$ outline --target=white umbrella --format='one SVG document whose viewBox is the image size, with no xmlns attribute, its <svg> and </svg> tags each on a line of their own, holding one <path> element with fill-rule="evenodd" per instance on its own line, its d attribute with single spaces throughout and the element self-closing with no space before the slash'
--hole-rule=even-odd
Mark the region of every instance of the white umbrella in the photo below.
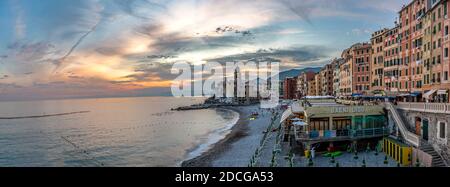
<svg viewBox="0 0 450 187">
<path fill-rule="evenodd" d="M 297 122 L 293 122 L 292 124 L 298 126 L 304 126 L 308 125 L 304 122 L 298 121 Z"/>
<path fill-rule="evenodd" d="M 291 119 L 291 121 L 301 121 L 303 119 L 298 118 L 295 118 Z"/>
</svg>

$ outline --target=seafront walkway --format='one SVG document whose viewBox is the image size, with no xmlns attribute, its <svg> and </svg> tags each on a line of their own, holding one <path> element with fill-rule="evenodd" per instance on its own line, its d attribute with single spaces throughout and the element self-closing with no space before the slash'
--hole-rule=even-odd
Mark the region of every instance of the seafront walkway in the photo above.
<svg viewBox="0 0 450 187">
<path fill-rule="evenodd" d="M 255 111 L 259 113 L 259 116 L 253 120 L 249 120 L 245 131 L 245 135 L 229 145 L 229 148 L 227 149 L 211 162 L 213 167 L 245 167 L 249 166 L 250 160 L 255 154 L 255 150 L 260 149 L 260 143 L 264 136 L 264 132 L 268 129 L 271 121 L 272 115 L 268 110 L 262 109 L 259 108 L 259 105 L 252 105 L 250 106 L 242 106 L 238 108 L 242 112 L 243 116 L 240 118 L 250 118 L 250 115 Z"/>
</svg>

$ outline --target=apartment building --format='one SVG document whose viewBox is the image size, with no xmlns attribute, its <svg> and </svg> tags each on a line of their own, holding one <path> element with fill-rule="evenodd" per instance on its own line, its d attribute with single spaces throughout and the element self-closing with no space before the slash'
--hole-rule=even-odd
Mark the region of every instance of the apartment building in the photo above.
<svg viewBox="0 0 450 187">
<path fill-rule="evenodd" d="M 371 72 L 370 77 L 371 85 L 371 89 L 373 93 L 379 93 L 384 90 L 384 56 L 384 42 L 386 34 L 389 30 L 390 29 L 385 28 L 380 30 L 373 33 L 371 38 L 372 52 L 372 61 L 369 68 Z"/>
<path fill-rule="evenodd" d="M 353 82 L 352 75 L 353 71 L 352 70 L 353 64 L 353 60 L 351 50 L 351 48 L 347 49 L 345 49 L 341 55 L 343 62 L 340 66 L 339 74 L 339 78 L 340 84 L 339 83 L 340 96 L 343 97 L 351 96 L 352 94 L 352 80 Z"/>
<path fill-rule="evenodd" d="M 322 91 L 320 95 L 325 96 L 329 96 L 333 95 L 333 80 L 334 64 L 332 63 L 325 65 L 320 72 L 320 75 L 322 87 Z"/>
<path fill-rule="evenodd" d="M 422 48 L 423 38 L 423 19 L 429 7 L 429 3 L 428 0 L 414 0 L 409 4 L 405 6 L 401 9 L 399 17 L 400 25 L 400 56 L 403 61 L 408 67 L 406 71 L 412 73 L 409 75 L 410 79 L 408 82 L 408 88 L 410 88 L 411 92 L 422 91 L 423 81 L 422 70 L 423 72 L 423 60 L 422 62 L 423 54 Z"/>
<path fill-rule="evenodd" d="M 359 44 L 355 44 L 352 48 L 353 68 L 352 78 L 353 78 L 352 84 L 353 94 L 368 94 L 370 91 L 370 76 L 371 72 L 370 69 L 371 53 L 372 49 L 371 44 L 367 43 L 357 43 Z"/>
<path fill-rule="evenodd" d="M 385 61 L 384 62 L 384 87 L 385 95 L 393 95 L 398 94 L 401 90 L 406 92 L 408 92 L 404 90 L 409 86 L 407 84 L 409 80 L 409 71 L 408 66 L 406 62 L 400 55 L 401 47 L 400 48 L 399 26 L 397 23 L 396 26 L 385 33 L 384 42 L 384 48 L 383 52 Z"/>
<path fill-rule="evenodd" d="M 315 72 L 311 71 L 307 71 L 309 72 L 304 72 L 299 75 L 297 79 L 297 98 L 301 98 L 308 95 L 308 82 L 314 80 L 315 82 Z"/>
<path fill-rule="evenodd" d="M 340 90 L 340 66 L 344 63 L 344 59 L 340 58 L 338 59 L 334 59 L 332 63 L 334 64 L 333 69 L 333 96 L 335 96 L 339 97 L 341 95 Z"/>
<path fill-rule="evenodd" d="M 316 74 L 315 77 L 315 94 L 317 95 L 321 95 L 322 93 L 323 88 L 322 81 L 322 77 L 320 73 L 320 72 Z"/>
<path fill-rule="evenodd" d="M 296 98 L 297 84 L 297 77 L 289 77 L 285 79 L 284 82 L 283 87 L 284 85 L 284 94 L 283 98 L 286 99 L 294 99 Z"/>
<path fill-rule="evenodd" d="M 308 86 L 307 95 L 310 96 L 314 96 L 318 95 L 316 93 L 316 81 L 315 77 L 317 76 L 314 76 L 314 80 L 308 81 L 307 88 Z"/>
</svg>

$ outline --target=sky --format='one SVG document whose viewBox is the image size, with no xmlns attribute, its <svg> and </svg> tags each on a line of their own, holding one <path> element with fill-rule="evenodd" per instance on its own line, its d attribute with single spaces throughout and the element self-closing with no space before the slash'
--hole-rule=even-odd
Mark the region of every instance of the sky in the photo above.
<svg viewBox="0 0 450 187">
<path fill-rule="evenodd" d="M 170 71 L 173 64 L 182 61 L 193 63 L 201 63 L 264 59 L 279 60 L 282 70 L 295 68 L 318 67 L 330 62 L 334 58 L 340 56 L 341 51 L 355 43 L 369 41 L 371 33 L 382 28 L 392 27 L 400 9 L 409 0 L 251 0 L 75 0 L 1 0 L 0 5 L 0 101 L 73 98 L 131 96 L 147 96 L 168 95 L 172 81 L 177 76 Z"/>
</svg>

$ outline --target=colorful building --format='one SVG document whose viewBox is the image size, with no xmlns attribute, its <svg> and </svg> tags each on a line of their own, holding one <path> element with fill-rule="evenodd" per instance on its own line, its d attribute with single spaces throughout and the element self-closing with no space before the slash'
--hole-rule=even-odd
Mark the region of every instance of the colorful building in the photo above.
<svg viewBox="0 0 450 187">
<path fill-rule="evenodd" d="M 352 94 L 368 94 L 370 91 L 370 72 L 371 74 L 370 67 L 371 53 L 372 49 L 371 44 L 367 43 L 358 43 L 353 46 L 351 50 L 352 54 L 353 62 L 352 69 L 353 67 L 352 74 L 352 79 L 353 77 L 352 86 Z"/>
<path fill-rule="evenodd" d="M 297 98 L 301 98 L 308 95 L 308 82 L 314 80 L 315 80 L 315 72 L 311 71 L 307 71 L 309 72 L 304 72 L 299 75 L 297 79 Z"/>
<path fill-rule="evenodd" d="M 371 72 L 370 76 L 371 84 L 371 89 L 374 94 L 384 91 L 384 58 L 384 42 L 386 34 L 389 30 L 390 29 L 385 29 L 387 28 L 377 31 L 372 34 L 371 42 L 372 46 L 372 61 L 369 68 Z"/>
<path fill-rule="evenodd" d="M 340 66 L 340 72 L 339 77 L 340 83 L 339 85 L 340 93 L 339 97 L 347 97 L 352 95 L 352 84 L 353 78 L 352 80 L 353 66 L 353 60 L 351 50 L 351 48 L 344 50 L 341 56 L 343 58 L 343 62 Z"/>
<path fill-rule="evenodd" d="M 325 65 L 320 72 L 321 84 L 322 86 L 320 95 L 325 96 L 329 96 L 333 95 L 333 77 L 334 65 L 336 64 L 331 63 Z"/>
<path fill-rule="evenodd" d="M 385 95 L 394 95 L 399 94 L 400 90 L 410 93 L 407 91 L 408 87 L 407 83 L 409 80 L 409 71 L 408 66 L 406 62 L 400 55 L 401 48 L 400 45 L 399 29 L 399 25 L 396 25 L 395 27 L 389 30 L 385 33 L 384 42 L 384 51 L 383 49 L 384 57 L 384 67 L 383 71 L 384 79 L 384 89 Z"/>
<path fill-rule="evenodd" d="M 284 85 L 284 94 L 283 98 L 286 99 L 296 99 L 297 87 L 297 77 L 289 77 L 285 79 L 284 82 L 283 87 Z"/>
</svg>

